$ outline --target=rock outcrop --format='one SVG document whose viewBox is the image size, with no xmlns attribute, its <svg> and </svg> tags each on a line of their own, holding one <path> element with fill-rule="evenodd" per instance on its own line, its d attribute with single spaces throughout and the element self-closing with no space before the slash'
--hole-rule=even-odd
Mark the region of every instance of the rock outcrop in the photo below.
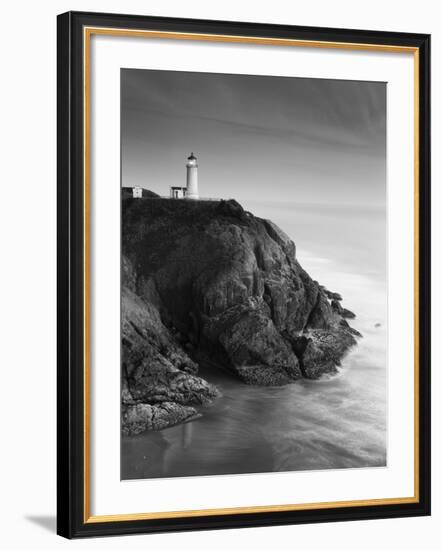
<svg viewBox="0 0 442 550">
<path fill-rule="evenodd" d="M 198 413 L 193 405 L 204 405 L 209 403 L 220 394 L 216 388 L 197 376 L 198 367 L 177 343 L 162 322 L 157 309 L 147 302 L 143 302 L 130 288 L 123 286 L 122 291 L 122 425 L 124 434 L 136 434 L 148 429 L 158 430 L 195 417 Z"/>
<path fill-rule="evenodd" d="M 294 242 L 270 221 L 258 218 L 247 212 L 235 201 L 199 201 L 127 198 L 123 201 L 122 340 L 123 347 L 122 374 L 123 432 L 138 433 L 146 429 L 161 429 L 193 417 L 219 394 L 217 389 L 198 376 L 198 363 L 227 369 L 247 384 L 276 385 L 287 384 L 302 378 L 316 379 L 326 373 L 334 373 L 347 350 L 356 343 L 355 336 L 359 335 L 345 319 L 355 315 L 342 307 L 340 295 L 329 291 L 310 278 L 297 261 Z"/>
</svg>

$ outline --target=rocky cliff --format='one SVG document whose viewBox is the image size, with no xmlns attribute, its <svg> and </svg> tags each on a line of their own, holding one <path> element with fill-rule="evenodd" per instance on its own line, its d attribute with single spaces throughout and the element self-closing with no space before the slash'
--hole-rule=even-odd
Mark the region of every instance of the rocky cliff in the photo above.
<svg viewBox="0 0 442 550">
<path fill-rule="evenodd" d="M 138 433 L 146 429 L 160 429 L 195 417 L 200 409 L 219 395 L 218 390 L 198 376 L 198 363 L 230 370 L 244 383 L 266 385 L 287 384 L 304 377 L 314 379 L 326 373 L 334 373 L 346 351 L 356 343 L 355 336 L 359 335 L 347 322 L 354 314 L 341 306 L 341 295 L 329 291 L 310 278 L 297 261 L 295 244 L 271 221 L 258 218 L 247 212 L 235 201 L 218 202 L 127 198 L 123 200 L 122 339 L 122 421 L 124 433 Z"/>
</svg>

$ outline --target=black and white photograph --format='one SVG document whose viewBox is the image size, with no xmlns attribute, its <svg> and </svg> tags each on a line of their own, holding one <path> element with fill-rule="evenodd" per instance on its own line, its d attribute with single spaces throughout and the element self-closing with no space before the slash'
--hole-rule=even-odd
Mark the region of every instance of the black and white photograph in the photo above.
<svg viewBox="0 0 442 550">
<path fill-rule="evenodd" d="M 4 197 L 2 215 L 2 312 L 3 360 L 2 545 L 5 549 L 60 550 L 76 539 L 82 550 L 142 549 L 151 543 L 163 550 L 265 550 L 288 545 L 307 550 L 430 549 L 442 538 L 442 401 L 438 394 L 442 385 L 442 229 L 442 186 L 430 181 L 442 181 L 442 129 L 438 99 L 442 94 L 442 30 L 437 3 L 426 0 L 411 6 L 373 0 L 365 7 L 347 0 L 305 2 L 201 1 L 24 2 L 3 4 L 2 112 Z"/>
<path fill-rule="evenodd" d="M 387 329 L 386 246 L 386 83 L 229 74 L 121 69 L 122 283 L 121 478 L 128 479 L 380 467 L 387 466 L 386 427 Z"/>
</svg>

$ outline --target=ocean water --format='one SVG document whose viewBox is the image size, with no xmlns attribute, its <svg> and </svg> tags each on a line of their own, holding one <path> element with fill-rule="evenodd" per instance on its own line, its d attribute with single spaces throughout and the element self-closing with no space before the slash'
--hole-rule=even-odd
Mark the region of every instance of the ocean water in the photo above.
<svg viewBox="0 0 442 550">
<path fill-rule="evenodd" d="M 343 305 L 358 314 L 351 324 L 364 335 L 346 357 L 338 374 L 315 381 L 304 380 L 287 386 L 267 388 L 244 385 L 231 375 L 202 366 L 199 374 L 220 387 L 223 396 L 202 412 L 202 418 L 158 432 L 150 432 L 122 439 L 121 454 L 121 478 L 126 479 L 329 469 L 381 467 L 387 464 L 386 430 L 387 392 L 387 309 L 385 243 L 385 209 L 378 207 L 284 205 L 251 203 L 244 206 L 257 215 L 272 219 L 296 242 L 298 260 L 311 276 L 329 289 L 343 294 Z"/>
</svg>

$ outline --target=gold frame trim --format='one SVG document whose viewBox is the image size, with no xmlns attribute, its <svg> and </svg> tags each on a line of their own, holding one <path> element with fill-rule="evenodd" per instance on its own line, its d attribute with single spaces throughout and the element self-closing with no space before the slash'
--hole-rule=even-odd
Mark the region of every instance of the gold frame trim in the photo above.
<svg viewBox="0 0 442 550">
<path fill-rule="evenodd" d="M 84 361 L 83 387 L 84 391 L 84 447 L 83 451 L 84 463 L 84 524 L 124 521 L 182 518 L 238 514 L 326 509 L 380 505 L 410 504 L 419 502 L 419 207 L 419 51 L 418 47 L 288 39 L 195 33 L 168 32 L 100 27 L 83 27 L 83 47 L 84 87 L 83 91 L 84 109 L 84 156 L 83 160 L 84 174 Z M 226 508 L 109 515 L 91 515 L 90 430 L 90 401 L 91 397 L 90 382 L 90 331 L 91 327 L 90 306 L 90 123 L 90 46 L 91 38 L 93 34 L 143 38 L 168 39 L 283 46 L 399 53 L 412 53 L 414 65 L 414 345 L 414 495 L 409 497 L 328 502 Z"/>
</svg>

